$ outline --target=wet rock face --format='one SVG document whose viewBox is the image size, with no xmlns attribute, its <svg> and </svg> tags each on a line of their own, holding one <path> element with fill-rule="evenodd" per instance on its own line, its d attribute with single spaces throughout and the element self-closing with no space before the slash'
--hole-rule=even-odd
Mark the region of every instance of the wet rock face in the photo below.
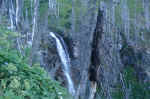
<svg viewBox="0 0 150 99">
<path fill-rule="evenodd" d="M 81 76 L 80 68 L 75 68 L 77 67 L 73 66 L 71 68 L 71 73 L 72 75 L 71 76 L 73 81 L 75 85 L 75 88 L 77 88 L 77 86 L 80 82 Z"/>
<path fill-rule="evenodd" d="M 55 76 L 54 74 L 54 79 L 62 83 L 60 84 L 63 86 L 67 85 L 66 84 L 65 80 L 66 82 L 66 80 L 63 72 L 60 66 L 56 71 Z"/>
<path fill-rule="evenodd" d="M 43 37 L 43 40 L 42 38 L 40 46 L 42 57 L 42 59 L 41 64 L 50 75 L 54 80 L 55 76 L 56 71 L 57 71 L 61 68 L 59 68 L 61 65 L 61 63 L 57 54 L 55 43 L 53 39 L 47 36 L 48 37 Z"/>
<path fill-rule="evenodd" d="M 41 47 L 40 45 L 42 52 L 41 50 L 42 54 L 42 59 L 43 59 L 41 63 L 43 64 L 41 64 L 49 74 L 51 78 L 60 82 L 62 86 L 68 87 L 67 86 L 67 82 L 66 82 L 67 80 L 64 74 L 64 72 L 62 68 L 62 64 L 60 60 L 60 58 L 57 51 L 56 47 L 55 43 L 56 45 L 55 39 L 54 41 L 51 37 L 47 36 L 46 37 L 42 37 L 44 38 L 41 43 Z M 76 85 L 78 85 L 80 80 L 81 75 L 80 72 L 80 68 L 78 68 L 76 63 L 72 64 L 71 62 L 71 69 L 70 67 L 71 74 L 72 75 L 70 75 L 72 79 L 75 84 L 75 88 L 77 87 Z M 65 42 L 67 45 L 67 49 L 69 50 L 69 54 L 71 58 L 71 60 L 75 59 L 75 56 L 73 55 L 74 51 L 75 50 L 73 50 L 76 45 L 72 40 L 68 38 L 64 38 Z M 64 37 L 63 35 L 62 37 Z"/>
<path fill-rule="evenodd" d="M 67 45 L 69 45 L 67 47 L 69 51 L 70 58 L 74 59 L 78 58 L 80 53 L 79 48 L 79 41 L 73 41 L 72 39 L 68 38 L 64 38 L 64 40 L 65 40 Z"/>
</svg>

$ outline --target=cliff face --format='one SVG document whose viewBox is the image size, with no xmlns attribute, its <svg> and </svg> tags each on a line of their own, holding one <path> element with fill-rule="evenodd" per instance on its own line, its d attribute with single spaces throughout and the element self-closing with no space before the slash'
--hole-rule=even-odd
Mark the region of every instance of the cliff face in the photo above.
<svg viewBox="0 0 150 99">
<path fill-rule="evenodd" d="M 150 34 L 150 13 L 149 15 L 150 7 L 150 2 L 147 0 L 86 0 L 79 1 L 73 0 L 72 1 L 68 0 L 60 1 L 62 0 L 39 0 L 36 6 L 36 2 L 25 0 L 21 2 L 21 6 L 17 6 L 16 1 L 12 0 L 0 0 L 0 23 L 11 29 L 20 33 L 20 35 L 18 39 L 20 43 L 19 44 L 25 48 L 31 48 L 35 55 L 30 55 L 33 63 L 40 62 L 41 66 L 45 68 L 53 80 L 57 80 L 62 84 L 60 85 L 67 87 L 67 80 L 64 74 L 61 61 L 57 51 L 56 42 L 50 37 L 49 32 L 55 32 L 59 34 L 64 40 L 67 46 L 65 46 L 68 50 L 67 54 L 70 54 L 71 64 L 70 68 L 71 70 L 70 76 L 72 77 L 76 91 L 74 98 L 77 99 L 99 99 L 103 98 L 110 99 L 120 99 L 124 98 L 129 99 L 148 99 L 150 92 L 149 86 L 150 80 Z M 16 11 L 17 7 L 24 8 L 18 12 Z M 17 14 L 18 16 L 18 22 L 17 26 L 16 24 Z M 21 50 L 22 53 L 25 53 L 24 50 Z M 35 16 L 36 20 L 33 20 Z M 35 13 L 33 16 L 33 12 Z"/>
<path fill-rule="evenodd" d="M 134 86 L 137 84 L 136 88 L 140 88 L 143 84 L 149 94 L 148 88 L 146 85 L 148 84 L 150 80 L 149 71 L 150 59 L 150 55 L 148 52 L 148 48 L 141 47 L 144 45 L 138 44 L 135 45 L 132 41 L 132 39 L 128 39 L 122 29 L 116 29 L 114 35 L 110 34 L 105 30 L 106 26 L 105 19 L 105 13 L 101 8 L 96 15 L 97 17 L 96 21 L 93 22 L 94 25 L 89 25 L 92 26 L 87 28 L 92 28 L 91 32 L 85 30 L 84 32 L 79 32 L 80 34 L 76 33 L 71 35 L 75 35 L 70 39 L 72 43 L 68 43 L 68 46 L 70 50 L 72 55 L 71 56 L 72 72 L 71 72 L 73 80 L 75 84 L 76 91 L 77 93 L 75 98 L 78 99 L 88 99 L 86 98 L 95 99 L 101 99 L 98 97 L 113 98 L 126 97 L 131 98 L 135 98 L 139 96 L 131 96 L 133 95 L 132 91 L 133 91 L 137 90 L 135 89 L 130 88 L 130 86 Z M 59 61 L 54 62 L 56 67 L 52 67 L 51 70 L 54 74 L 57 80 L 61 81 L 63 85 L 67 85 L 65 83 L 65 77 L 64 77 L 60 67 Z M 144 97 L 142 92 L 139 97 Z M 51 51 L 47 53 L 51 53 L 50 56 L 52 56 L 52 51 Z M 57 60 L 58 60 L 58 56 L 55 56 Z M 126 94 L 122 97 L 121 94 Z M 120 94 L 118 91 L 119 89 L 121 92 Z M 52 50 L 54 47 L 49 48 Z M 138 91 L 135 93 L 134 94 L 138 94 Z M 147 93 L 145 97 L 148 97 Z M 142 90 L 144 89 L 140 89 L 138 90 Z M 50 63 L 52 62 L 47 62 Z M 52 66 L 51 64 L 50 67 Z"/>
</svg>

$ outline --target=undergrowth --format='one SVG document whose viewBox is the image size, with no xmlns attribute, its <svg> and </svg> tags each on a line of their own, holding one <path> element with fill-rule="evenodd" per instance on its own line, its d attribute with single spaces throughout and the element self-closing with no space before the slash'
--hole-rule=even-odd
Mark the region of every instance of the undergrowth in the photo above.
<svg viewBox="0 0 150 99">
<path fill-rule="evenodd" d="M 0 27 L 0 99 L 66 99 L 70 96 L 69 95 L 66 89 L 61 86 L 60 85 L 58 82 L 51 80 L 49 76 L 47 74 L 44 69 L 39 66 L 41 65 L 36 64 L 33 66 L 32 67 L 28 65 L 26 56 L 22 57 L 21 56 L 19 52 L 15 49 L 16 47 L 15 42 L 18 35 L 18 34 L 7 29 L 3 27 Z"/>
</svg>

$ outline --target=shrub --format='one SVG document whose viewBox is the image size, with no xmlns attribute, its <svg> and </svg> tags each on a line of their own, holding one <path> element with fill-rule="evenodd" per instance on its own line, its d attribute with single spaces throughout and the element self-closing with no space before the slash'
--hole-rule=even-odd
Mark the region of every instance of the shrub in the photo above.
<svg viewBox="0 0 150 99">
<path fill-rule="evenodd" d="M 50 78 L 47 74 L 44 69 L 39 66 L 41 65 L 35 64 L 34 66 L 30 67 L 27 63 L 25 59 L 27 58 L 25 57 L 21 57 L 18 52 L 19 51 L 15 50 L 14 43 L 17 36 L 17 33 L 10 31 L 2 27 L 0 27 L 0 70 L 0 99 L 59 99 L 62 97 L 63 99 L 67 99 L 67 97 L 69 97 L 67 92 L 65 88 L 61 87 L 59 83 L 50 79 Z"/>
</svg>

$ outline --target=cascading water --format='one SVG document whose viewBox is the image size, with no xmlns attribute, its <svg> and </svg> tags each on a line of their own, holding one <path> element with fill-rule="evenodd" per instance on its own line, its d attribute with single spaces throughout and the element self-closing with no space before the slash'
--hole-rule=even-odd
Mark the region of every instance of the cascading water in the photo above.
<svg viewBox="0 0 150 99">
<path fill-rule="evenodd" d="M 70 74 L 70 69 L 69 69 L 71 65 L 70 62 L 69 54 L 66 48 L 66 46 L 63 40 L 60 36 L 55 34 L 56 33 L 50 32 L 50 36 L 54 38 L 56 41 L 56 45 L 59 56 L 62 63 L 64 67 L 63 70 L 65 75 L 67 79 L 69 91 L 73 96 L 75 93 L 74 85 L 72 80 L 69 74 Z"/>
</svg>

